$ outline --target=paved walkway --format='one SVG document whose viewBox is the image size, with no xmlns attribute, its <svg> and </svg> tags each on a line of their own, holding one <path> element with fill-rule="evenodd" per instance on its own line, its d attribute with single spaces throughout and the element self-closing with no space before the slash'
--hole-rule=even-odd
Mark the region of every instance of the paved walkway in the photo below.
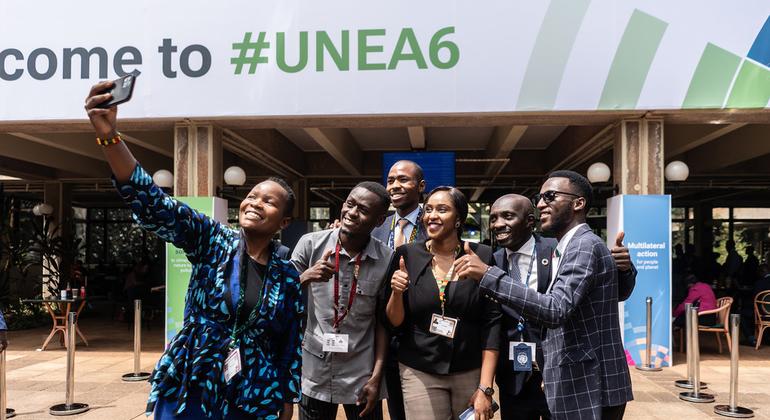
<svg viewBox="0 0 770 420">
<path fill-rule="evenodd" d="M 75 401 L 90 404 L 91 411 L 70 418 L 119 420 L 147 418 L 143 414 L 149 389 L 148 383 L 125 383 L 121 381 L 122 374 L 133 371 L 132 330 L 124 323 L 93 318 L 81 320 L 81 328 L 89 341 L 90 346 L 79 345 L 76 356 L 75 385 Z M 66 352 L 55 342 L 45 352 L 36 351 L 48 333 L 47 327 L 10 333 L 11 344 L 7 356 L 8 405 L 18 411 L 17 419 L 51 419 L 48 410 L 50 406 L 64 402 Z M 675 354 L 676 365 L 661 372 L 645 373 L 631 369 L 636 400 L 628 405 L 626 419 L 668 419 L 723 418 L 713 413 L 714 404 L 691 404 L 678 399 L 679 389 L 673 386 L 673 381 L 684 377 L 686 370 L 682 354 Z M 741 347 L 740 386 L 739 405 L 755 409 L 757 419 L 770 419 L 770 346 L 766 346 L 759 351 L 749 347 Z M 718 355 L 713 335 L 703 334 L 701 340 L 703 351 L 701 371 L 702 380 L 709 383 L 709 392 L 717 393 L 717 404 L 727 404 L 729 395 L 729 359 L 727 354 Z M 161 353 L 163 336 L 162 324 L 143 331 L 144 349 L 142 356 L 142 370 L 150 371 Z M 340 409 L 338 419 L 344 418 Z"/>
</svg>

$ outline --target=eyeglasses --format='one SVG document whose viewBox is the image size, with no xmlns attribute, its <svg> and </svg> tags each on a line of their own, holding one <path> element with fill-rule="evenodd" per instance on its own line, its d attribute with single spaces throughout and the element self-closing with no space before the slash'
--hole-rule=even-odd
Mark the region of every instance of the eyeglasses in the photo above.
<svg viewBox="0 0 770 420">
<path fill-rule="evenodd" d="M 547 204 L 553 202 L 559 194 L 564 195 L 570 196 L 578 198 L 583 197 L 580 195 L 572 193 L 553 190 L 549 190 L 542 193 L 537 194 L 533 197 L 533 201 L 536 206 L 541 199 Z"/>
</svg>

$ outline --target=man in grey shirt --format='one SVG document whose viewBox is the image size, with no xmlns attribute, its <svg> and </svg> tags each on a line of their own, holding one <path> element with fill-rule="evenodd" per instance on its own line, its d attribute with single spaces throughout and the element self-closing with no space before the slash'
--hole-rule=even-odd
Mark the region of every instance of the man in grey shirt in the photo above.
<svg viewBox="0 0 770 420">
<path fill-rule="evenodd" d="M 377 420 L 382 419 L 382 399 L 385 393 L 381 385 L 387 346 L 387 333 L 377 318 L 378 295 L 385 281 L 393 251 L 384 244 L 371 236 L 371 231 L 383 222 L 391 200 L 382 185 L 372 182 L 361 182 L 352 190 L 343 204 L 339 228 L 306 234 L 299 241 L 292 255 L 292 261 L 301 275 L 301 280 L 307 296 L 307 323 L 303 342 L 302 397 L 299 410 L 301 420 L 335 420 L 339 403 L 343 405 L 348 420 L 368 419 Z"/>
</svg>

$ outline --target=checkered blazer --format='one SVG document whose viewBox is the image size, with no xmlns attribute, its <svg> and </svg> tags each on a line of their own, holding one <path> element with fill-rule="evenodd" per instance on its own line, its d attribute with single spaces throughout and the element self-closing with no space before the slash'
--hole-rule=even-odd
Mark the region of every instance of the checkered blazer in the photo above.
<svg viewBox="0 0 770 420">
<path fill-rule="evenodd" d="M 562 255 L 558 273 L 549 292 L 542 294 L 530 289 L 521 282 L 514 281 L 497 267 L 491 267 L 480 283 L 482 294 L 520 311 L 527 317 L 550 329 L 542 344 L 546 362 L 543 371 L 546 397 L 553 419 L 600 419 L 602 407 L 618 406 L 633 399 L 630 377 L 621 338 L 618 311 L 618 270 L 606 245 L 586 225 L 578 229 Z"/>
</svg>

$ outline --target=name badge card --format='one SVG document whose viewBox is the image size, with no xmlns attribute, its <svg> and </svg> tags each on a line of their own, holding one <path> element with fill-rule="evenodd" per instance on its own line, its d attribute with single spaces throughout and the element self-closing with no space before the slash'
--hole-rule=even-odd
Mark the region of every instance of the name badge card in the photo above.
<svg viewBox="0 0 770 420">
<path fill-rule="evenodd" d="M 434 334 L 441 335 L 450 338 L 454 338 L 456 327 L 458 323 L 458 319 L 443 316 L 433 313 L 429 331 Z"/>
<path fill-rule="evenodd" d="M 526 343 L 520 342 L 514 347 L 512 352 L 513 360 L 514 371 L 519 372 L 528 372 L 532 370 L 532 354 L 533 356 L 532 348 Z"/>
<path fill-rule="evenodd" d="M 241 371 L 242 368 L 239 348 L 231 349 L 225 361 L 224 368 L 224 372 L 225 380 L 228 384 L 232 378 Z"/>
<path fill-rule="evenodd" d="M 323 352 L 343 353 L 347 353 L 349 344 L 349 336 L 346 334 L 341 334 L 325 333 L 323 336 Z"/>
</svg>

